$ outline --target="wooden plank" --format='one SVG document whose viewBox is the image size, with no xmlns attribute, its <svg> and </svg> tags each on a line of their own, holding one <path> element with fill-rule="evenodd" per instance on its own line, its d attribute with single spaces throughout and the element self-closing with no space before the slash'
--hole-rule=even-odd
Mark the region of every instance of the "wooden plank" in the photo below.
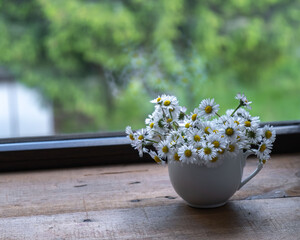
<svg viewBox="0 0 300 240">
<path fill-rule="evenodd" d="M 169 181 L 167 168 L 154 164 L 125 165 L 76 169 L 54 170 L 30 172 L 6 173 L 0 175 L 0 217 L 12 217 L 38 215 L 53 215 L 61 213 L 83 212 L 87 210 L 90 211 L 96 211 L 120 208 L 130 208 L 152 206 L 164 206 L 177 203 L 181 203 L 183 201 L 174 191 Z M 289 155 L 275 156 L 255 178 L 233 196 L 232 200 L 287 197 L 300 196 L 300 154 L 295 155 Z M 245 170 L 245 176 L 255 169 L 256 160 L 250 159 L 247 164 Z"/>
<path fill-rule="evenodd" d="M 241 239 L 245 240 L 262 239 L 276 240 L 279 239 L 299 239 L 300 233 L 300 197 L 292 198 L 262 199 L 253 200 L 233 201 L 222 207 L 215 209 L 198 209 L 192 208 L 181 202 L 168 205 L 132 208 L 103 210 L 51 215 L 49 216 L 42 215 L 26 217 L 0 218 L 0 239 L 29 239 L 33 240 L 38 239 L 168 239 L 172 240 L 177 239 L 205 239 L 224 240 Z"/>
</svg>

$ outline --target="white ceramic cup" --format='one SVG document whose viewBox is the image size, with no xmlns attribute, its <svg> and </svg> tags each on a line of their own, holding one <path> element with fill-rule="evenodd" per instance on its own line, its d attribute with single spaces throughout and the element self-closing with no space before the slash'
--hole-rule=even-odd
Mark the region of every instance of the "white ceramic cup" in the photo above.
<svg viewBox="0 0 300 240">
<path fill-rule="evenodd" d="M 175 190 L 179 196 L 187 202 L 189 206 L 200 208 L 210 208 L 222 206 L 228 201 L 231 196 L 251 179 L 263 168 L 263 164 L 259 163 L 255 171 L 248 177 L 242 181 L 243 169 L 245 165 L 246 159 L 250 154 L 241 152 L 235 157 L 225 158 L 222 164 L 215 168 L 209 168 L 205 166 L 201 166 L 194 164 L 188 164 L 175 161 L 168 162 L 168 167 L 170 180 Z"/>
</svg>

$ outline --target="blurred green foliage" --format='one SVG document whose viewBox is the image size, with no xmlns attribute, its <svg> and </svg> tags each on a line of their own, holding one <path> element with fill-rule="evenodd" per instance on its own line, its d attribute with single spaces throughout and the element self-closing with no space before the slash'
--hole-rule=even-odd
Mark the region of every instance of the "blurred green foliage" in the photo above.
<svg viewBox="0 0 300 240">
<path fill-rule="evenodd" d="M 228 108 L 236 107 L 234 97 L 237 92 L 244 92 L 253 103 L 252 115 L 259 115 L 263 121 L 300 119 L 300 0 L 263 0 L 259 1 L 243 0 L 164 0 L 154 1 L 132 0 L 63 0 L 14 0 L 8 1 L 0 0 L 0 65 L 13 73 L 18 80 L 31 87 L 38 89 L 54 107 L 56 132 L 66 132 L 121 130 L 128 125 L 138 128 L 143 126 L 145 117 L 152 112 L 151 99 L 162 93 L 176 94 L 181 104 L 187 106 L 190 112 L 204 98 L 211 97 L 221 104 L 221 114 Z"/>
</svg>

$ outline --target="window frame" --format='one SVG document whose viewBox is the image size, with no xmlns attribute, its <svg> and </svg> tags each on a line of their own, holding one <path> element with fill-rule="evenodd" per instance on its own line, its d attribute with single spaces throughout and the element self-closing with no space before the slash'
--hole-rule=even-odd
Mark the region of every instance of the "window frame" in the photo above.
<svg viewBox="0 0 300 240">
<path fill-rule="evenodd" d="M 123 164 L 152 162 L 152 160 L 147 154 L 142 158 L 138 157 L 138 152 L 132 148 L 124 132 L 108 132 L 106 133 L 98 133 L 76 134 L 60 135 L 40 137 L 11 138 L 0 140 L 0 172 L 13 171 L 45 169 L 90 166 L 100 165 Z M 294 153 L 300 151 L 298 147 L 298 142 L 300 138 L 300 121 L 280 121 L 278 122 L 265 122 L 260 124 L 263 126 L 269 124 L 275 127 L 277 135 L 273 148 L 272 154 Z"/>
</svg>

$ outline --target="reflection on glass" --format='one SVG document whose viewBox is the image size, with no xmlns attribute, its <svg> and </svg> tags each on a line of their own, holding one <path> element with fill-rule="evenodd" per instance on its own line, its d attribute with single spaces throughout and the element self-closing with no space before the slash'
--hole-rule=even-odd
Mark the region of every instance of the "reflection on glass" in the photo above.
<svg viewBox="0 0 300 240">
<path fill-rule="evenodd" d="M 153 110 L 149 101 L 162 93 L 174 94 L 178 97 L 181 104 L 192 110 L 203 98 L 212 97 L 221 105 L 221 113 L 235 104 L 235 100 L 231 97 L 242 91 L 254 102 L 252 114 L 261 116 L 262 121 L 292 120 L 300 118 L 300 60 L 300 21 L 298 1 L 265 0 L 259 1 L 219 1 L 169 0 L 153 1 L 131 0 L 100 1 L 90 0 L 48 0 L 8 1 L 0 0 L 0 61 L 1 73 L 6 72 L 27 89 L 32 87 L 32 95 L 39 94 L 43 99 L 32 97 L 34 106 L 41 111 L 41 115 L 46 114 L 41 122 L 49 122 L 48 127 L 37 133 L 36 126 L 24 125 L 27 130 L 21 130 L 22 122 L 18 125 L 7 122 L 13 111 L 19 120 L 10 120 L 14 122 L 37 118 L 28 111 L 4 110 L 15 106 L 2 104 L 2 112 L 6 111 L 7 116 L 1 115 L 2 137 L 28 135 L 123 130 L 129 124 L 135 128 L 143 127 L 145 117 Z M 4 93 L 0 88 L 1 98 L 7 98 Z M 23 105 L 17 105 L 16 109 L 24 109 Z"/>
<path fill-rule="evenodd" d="M 0 113 L 0 137 L 4 138 L 26 136 L 53 135 L 54 131 L 53 127 L 54 123 L 53 118 L 53 113 L 51 105 L 43 103 L 40 94 L 35 90 L 29 88 L 19 83 L 12 81 L 0 81 L 0 100 L 1 104 Z"/>
</svg>

